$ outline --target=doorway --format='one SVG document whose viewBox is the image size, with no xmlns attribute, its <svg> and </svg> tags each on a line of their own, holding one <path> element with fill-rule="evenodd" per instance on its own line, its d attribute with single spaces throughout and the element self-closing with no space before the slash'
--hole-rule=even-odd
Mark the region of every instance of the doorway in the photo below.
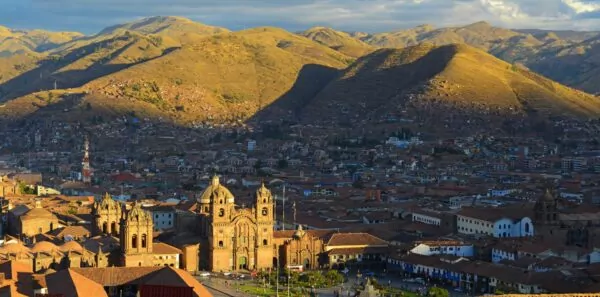
<svg viewBox="0 0 600 297">
<path fill-rule="evenodd" d="M 238 268 L 241 270 L 247 270 L 248 268 L 247 257 L 243 256 L 239 258 L 238 263 Z"/>
</svg>

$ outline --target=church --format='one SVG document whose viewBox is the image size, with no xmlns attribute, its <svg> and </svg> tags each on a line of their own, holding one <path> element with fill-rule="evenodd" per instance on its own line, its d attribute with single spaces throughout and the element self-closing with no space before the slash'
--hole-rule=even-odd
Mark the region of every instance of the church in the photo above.
<svg viewBox="0 0 600 297">
<path fill-rule="evenodd" d="M 119 243 L 119 249 L 110 252 L 114 254 L 108 258 L 112 259 L 102 265 L 99 264 L 95 267 L 118 266 L 130 267 L 169 266 L 179 268 L 181 250 L 162 242 L 154 242 L 153 237 L 153 231 L 154 227 L 153 218 L 149 211 L 142 209 L 141 204 L 134 202 L 128 210 L 126 204 L 122 204 L 112 199 L 111 195 L 107 194 L 98 202 L 93 207 L 95 238 L 115 238 L 114 241 Z"/>
<path fill-rule="evenodd" d="M 205 250 L 208 254 L 208 267 L 212 271 L 258 270 L 269 269 L 273 266 L 276 255 L 277 247 L 274 241 L 274 202 L 272 194 L 263 184 L 255 193 L 255 204 L 253 208 L 240 208 L 235 205 L 235 199 L 232 193 L 220 183 L 218 176 L 214 176 L 210 184 L 199 197 L 197 201 L 200 215 L 200 230 L 202 236 L 208 238 L 208 246 Z"/>
</svg>

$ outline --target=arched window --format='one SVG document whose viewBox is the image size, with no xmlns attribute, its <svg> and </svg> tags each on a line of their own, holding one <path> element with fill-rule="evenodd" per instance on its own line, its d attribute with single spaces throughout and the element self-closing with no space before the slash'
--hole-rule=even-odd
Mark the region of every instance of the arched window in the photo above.
<svg viewBox="0 0 600 297">
<path fill-rule="evenodd" d="M 138 244 L 137 243 L 137 235 L 134 234 L 131 239 L 131 247 L 133 248 L 137 248 Z"/>
<path fill-rule="evenodd" d="M 268 243 L 267 239 L 264 239 L 263 241 L 263 245 L 266 246 L 268 245 Z"/>
<path fill-rule="evenodd" d="M 117 232 L 117 227 L 116 222 L 113 221 L 111 224 L 111 232 L 114 236 Z"/>
<path fill-rule="evenodd" d="M 262 214 L 263 216 L 267 216 L 268 214 L 268 210 L 265 206 L 263 209 L 262 207 Z"/>
<path fill-rule="evenodd" d="M 105 221 L 102 225 L 102 233 L 106 233 L 104 234 L 108 233 L 107 227 L 108 229 L 108 223 L 106 222 Z"/>
<path fill-rule="evenodd" d="M 218 244 L 219 247 L 223 247 L 223 241 L 219 241 Z"/>
<path fill-rule="evenodd" d="M 141 241 L 141 246 L 142 248 L 146 248 L 147 246 L 147 238 L 146 234 L 142 234 Z"/>
<path fill-rule="evenodd" d="M 528 222 L 526 223 L 525 224 L 525 232 L 528 233 L 530 232 L 530 226 Z"/>
<path fill-rule="evenodd" d="M 222 207 L 220 210 L 219 208 L 219 217 L 223 217 L 225 213 L 225 211 Z"/>
</svg>

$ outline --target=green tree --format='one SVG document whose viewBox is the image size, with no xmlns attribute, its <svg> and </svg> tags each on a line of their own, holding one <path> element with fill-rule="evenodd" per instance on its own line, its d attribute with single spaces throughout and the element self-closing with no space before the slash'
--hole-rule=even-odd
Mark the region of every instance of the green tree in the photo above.
<svg viewBox="0 0 600 297">
<path fill-rule="evenodd" d="M 431 287 L 428 291 L 427 295 L 431 297 L 447 297 L 449 296 L 449 292 L 446 289 L 438 287 Z"/>
<path fill-rule="evenodd" d="M 326 281 L 329 286 L 334 286 L 339 284 L 343 282 L 344 281 L 344 277 L 339 271 L 335 270 L 330 270 L 326 272 L 324 276 Z"/>
</svg>

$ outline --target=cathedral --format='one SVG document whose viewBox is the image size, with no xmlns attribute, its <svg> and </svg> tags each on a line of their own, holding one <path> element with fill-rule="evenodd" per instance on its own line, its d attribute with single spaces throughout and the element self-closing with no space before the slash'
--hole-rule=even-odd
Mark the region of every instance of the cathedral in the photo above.
<svg viewBox="0 0 600 297">
<path fill-rule="evenodd" d="M 235 204 L 234 196 L 227 188 L 221 185 L 218 177 L 214 176 L 210 184 L 198 198 L 199 213 L 201 218 L 200 227 L 201 235 L 208 238 L 207 254 L 209 270 L 214 271 L 259 270 L 272 268 L 277 251 L 277 246 L 274 242 L 274 202 L 272 194 L 263 184 L 255 193 L 255 204 L 253 208 L 238 208 Z"/>
</svg>

